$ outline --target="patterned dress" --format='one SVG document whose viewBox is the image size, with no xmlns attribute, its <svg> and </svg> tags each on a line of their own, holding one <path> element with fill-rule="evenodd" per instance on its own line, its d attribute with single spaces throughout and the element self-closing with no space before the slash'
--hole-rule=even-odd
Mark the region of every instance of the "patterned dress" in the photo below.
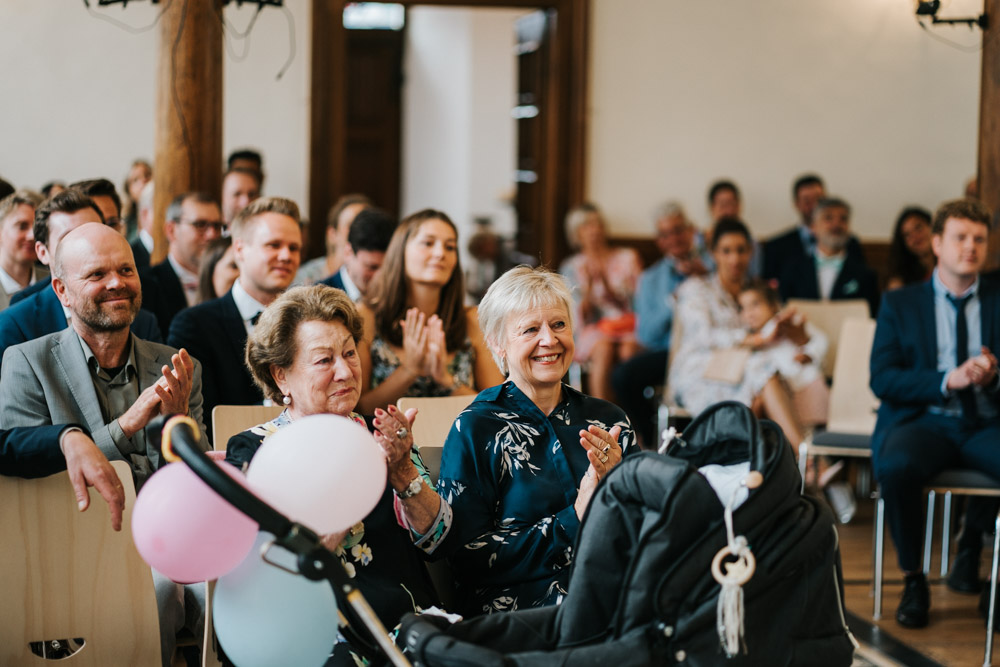
<svg viewBox="0 0 1000 667">
<path fill-rule="evenodd" d="M 380 335 L 373 339 L 371 350 L 372 367 L 371 384 L 372 388 L 376 387 L 388 378 L 402 363 L 388 343 Z M 467 339 L 463 347 L 457 350 L 447 367 L 448 373 L 452 375 L 456 382 L 471 387 L 475 387 L 474 373 L 475 351 L 471 341 Z M 442 386 L 429 377 L 423 376 L 417 378 L 409 388 L 405 396 L 412 397 L 438 397 L 451 395 L 453 387 Z"/>
<path fill-rule="evenodd" d="M 577 304 L 574 314 L 576 347 L 576 360 L 582 362 L 588 359 L 592 349 L 598 341 L 609 336 L 600 330 L 598 323 L 603 319 L 618 319 L 631 313 L 631 305 L 623 308 L 618 303 L 632 304 L 642 269 L 638 254 L 630 248 L 619 248 L 611 251 L 606 264 L 607 282 L 618 301 L 605 289 L 604 283 L 598 281 L 593 285 L 592 302 L 596 307 L 591 318 L 586 320 L 582 316 L 579 303 L 582 296 L 582 286 L 586 279 L 586 267 L 589 260 L 581 252 L 566 259 L 560 267 L 560 273 L 568 280 Z M 611 335 L 612 339 L 619 342 L 636 340 L 634 331 Z"/>
<path fill-rule="evenodd" d="M 448 535 L 452 524 L 452 512 L 447 503 L 442 502 L 438 516 L 427 535 L 420 535 L 403 525 L 398 501 L 389 484 L 371 513 L 353 527 L 335 552 L 350 577 L 356 579 L 358 586 L 386 628 L 394 628 L 404 613 L 418 611 L 437 604 L 437 597 L 418 549 L 428 554 L 433 553 Z M 239 467 L 248 464 L 267 436 L 292 422 L 286 409 L 276 418 L 235 435 L 228 441 L 226 461 Z M 344 645 L 338 644 L 330 665 L 354 665 L 356 661 Z M 430 477 L 415 447 L 411 451 L 411 456 L 426 484 L 431 485 Z M 364 427 L 365 420 L 353 412 L 349 417 Z"/>
<path fill-rule="evenodd" d="M 677 401 L 695 416 L 714 403 L 726 400 L 735 400 L 749 406 L 763 387 L 777 371 L 775 361 L 767 355 L 752 353 L 745 366 L 741 381 L 737 384 L 705 379 L 704 374 L 714 351 L 731 348 L 743 341 L 747 334 L 739 315 L 739 307 L 735 299 L 724 290 L 715 273 L 705 277 L 686 280 L 677 290 L 677 318 L 683 329 L 676 356 L 671 362 L 669 383 Z"/>
<path fill-rule="evenodd" d="M 618 441 L 627 452 L 635 437 L 624 411 L 613 404 L 584 395 L 564 384 L 562 400 L 548 417 L 511 381 L 483 391 L 455 421 L 444 446 L 438 490 L 455 512 L 454 535 L 442 549 L 449 557 L 464 615 L 558 604 L 566 592 L 579 523 L 574 507 L 580 482 L 589 465 L 585 449 L 579 443 L 579 431 L 592 424 L 609 431 L 615 424 L 623 427 Z"/>
</svg>

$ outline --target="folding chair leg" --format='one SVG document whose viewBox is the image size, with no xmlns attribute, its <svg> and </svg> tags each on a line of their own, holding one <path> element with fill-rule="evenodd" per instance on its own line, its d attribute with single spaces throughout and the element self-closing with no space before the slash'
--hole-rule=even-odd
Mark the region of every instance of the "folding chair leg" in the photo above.
<svg viewBox="0 0 1000 667">
<path fill-rule="evenodd" d="M 941 577 L 947 576 L 949 567 L 950 553 L 950 532 L 952 492 L 948 489 L 945 493 L 942 508 L 942 536 L 941 559 L 940 573 Z"/>
<path fill-rule="evenodd" d="M 801 486 L 800 493 L 804 493 L 805 489 L 805 485 L 806 473 L 808 465 L 809 447 L 807 442 L 804 441 L 799 444 L 798 455 L 798 462 L 801 481 Z"/>
<path fill-rule="evenodd" d="M 991 665 L 992 658 L 993 638 L 993 634 L 995 619 L 995 608 L 997 593 L 998 556 L 1000 556 L 1000 514 L 999 512 L 995 522 L 995 527 L 993 551 L 991 570 L 989 606 L 987 624 L 987 631 L 984 662 L 984 667 Z"/>
<path fill-rule="evenodd" d="M 923 558 L 923 566 L 922 570 L 925 575 L 929 574 L 930 570 L 932 554 L 933 523 L 936 494 L 933 490 L 928 493 L 927 508 L 927 515 L 925 525 L 925 536 Z"/>
<path fill-rule="evenodd" d="M 884 502 L 879 491 L 876 491 L 876 511 L 874 549 L 874 603 L 873 618 L 876 622 L 881 619 L 882 603 L 883 569 L 884 541 Z"/>
</svg>

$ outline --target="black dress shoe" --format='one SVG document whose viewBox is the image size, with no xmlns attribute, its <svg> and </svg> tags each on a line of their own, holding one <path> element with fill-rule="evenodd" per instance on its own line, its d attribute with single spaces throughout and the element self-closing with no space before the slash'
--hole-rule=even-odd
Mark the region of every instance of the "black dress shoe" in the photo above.
<svg viewBox="0 0 1000 667">
<path fill-rule="evenodd" d="M 947 587 L 956 592 L 973 594 L 982 591 L 982 581 L 979 576 L 981 550 L 971 548 L 961 548 L 957 553 L 950 573 L 947 580 Z"/>
<path fill-rule="evenodd" d="M 928 624 L 929 599 L 929 592 L 927 582 L 923 573 L 906 575 L 904 582 L 904 588 L 901 601 L 896 611 L 896 619 L 899 624 L 911 628 L 922 628 Z"/>
</svg>

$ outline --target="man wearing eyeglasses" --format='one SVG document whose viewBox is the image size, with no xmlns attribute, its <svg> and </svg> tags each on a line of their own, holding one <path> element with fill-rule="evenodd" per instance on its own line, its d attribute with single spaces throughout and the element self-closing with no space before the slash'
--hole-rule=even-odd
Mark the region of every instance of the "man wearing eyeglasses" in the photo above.
<svg viewBox="0 0 1000 667">
<path fill-rule="evenodd" d="M 141 275 L 143 286 L 143 307 L 152 311 L 156 315 L 165 339 L 173 318 L 179 311 L 195 304 L 197 300 L 198 274 L 201 259 L 209 243 L 221 236 L 225 228 L 219 206 L 207 193 L 190 192 L 175 197 L 167 208 L 165 230 L 169 248 L 166 260 L 144 271 Z"/>
</svg>

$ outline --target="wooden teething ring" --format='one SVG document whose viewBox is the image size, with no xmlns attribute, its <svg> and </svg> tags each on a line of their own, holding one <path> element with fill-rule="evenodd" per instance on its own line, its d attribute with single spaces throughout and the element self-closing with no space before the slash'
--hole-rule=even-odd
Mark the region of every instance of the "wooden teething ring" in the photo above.
<svg viewBox="0 0 1000 667">
<path fill-rule="evenodd" d="M 755 558 L 749 548 L 742 549 L 736 556 L 737 560 L 732 563 L 727 563 L 726 568 L 727 572 L 724 576 L 721 570 L 723 558 L 733 555 L 729 547 L 725 546 L 714 557 L 711 567 L 712 576 L 720 585 L 731 584 L 742 586 L 752 577 L 755 571 Z M 743 565 L 731 573 L 731 567 L 743 560 Z"/>
</svg>

